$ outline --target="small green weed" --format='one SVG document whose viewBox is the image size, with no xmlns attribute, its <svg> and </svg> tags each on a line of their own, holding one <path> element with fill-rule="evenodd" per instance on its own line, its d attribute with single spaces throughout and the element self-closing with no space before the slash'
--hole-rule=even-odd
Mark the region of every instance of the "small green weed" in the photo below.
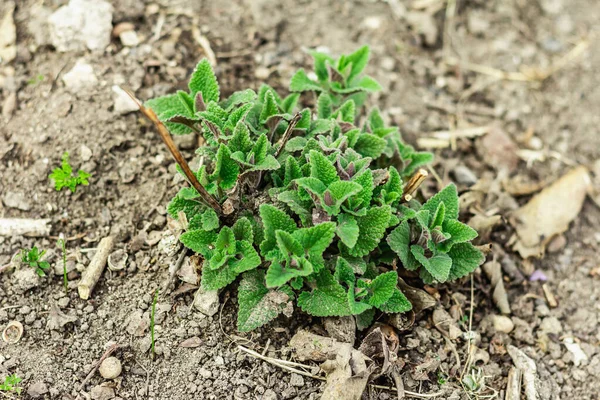
<svg viewBox="0 0 600 400">
<path fill-rule="evenodd" d="M 15 374 L 13 374 L 6 377 L 3 384 L 0 384 L 0 391 L 5 392 L 13 392 L 17 394 L 21 394 L 22 388 L 18 386 L 17 385 L 23 380 Z"/>
<path fill-rule="evenodd" d="M 40 252 L 38 248 L 34 246 L 31 250 L 27 250 L 23 249 L 20 253 L 22 261 L 26 264 L 35 269 L 35 272 L 41 277 L 47 276 L 45 272 L 50 269 L 50 264 L 46 261 L 40 261 L 46 252 L 45 250 Z"/>
<path fill-rule="evenodd" d="M 70 192 L 75 192 L 78 185 L 88 186 L 89 184 L 88 180 L 92 175 L 80 169 L 74 177 L 73 170 L 69 162 L 69 156 L 68 152 L 65 152 L 62 157 L 62 162 L 61 167 L 55 168 L 49 176 L 49 178 L 54 180 L 56 190 L 59 191 L 66 187 L 72 191 Z"/>
</svg>

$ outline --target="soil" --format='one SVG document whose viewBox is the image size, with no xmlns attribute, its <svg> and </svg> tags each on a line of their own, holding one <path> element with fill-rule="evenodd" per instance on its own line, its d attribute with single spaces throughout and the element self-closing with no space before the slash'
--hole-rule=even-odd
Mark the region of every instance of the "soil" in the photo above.
<svg viewBox="0 0 600 400">
<path fill-rule="evenodd" d="M 0 104 L 4 104 L 0 134 L 0 217 L 49 218 L 53 226 L 49 238 L 0 237 L 0 267 L 22 248 L 48 249 L 48 260 L 61 269 L 57 235 L 65 234 L 70 268 L 68 296 L 64 291 L 60 274 L 39 281 L 28 291 L 12 272 L 0 273 L 0 330 L 14 319 L 24 324 L 24 336 L 16 345 L 0 341 L 0 382 L 11 372 L 23 378 L 24 393 L 50 399 L 73 399 L 93 365 L 113 342 L 121 346 L 115 354 L 124 365 L 121 376 L 107 381 L 96 373 L 81 389 L 95 398 L 150 399 L 318 399 L 322 382 L 277 368 L 238 351 L 236 342 L 277 358 L 290 358 L 287 341 L 300 327 L 320 331 L 321 320 L 303 315 L 292 321 L 283 318 L 248 335 L 235 332 L 236 290 L 225 290 L 220 297 L 222 311 L 209 318 L 193 307 L 193 292 L 161 296 L 156 309 L 156 358 L 150 358 L 150 314 L 154 293 L 164 282 L 179 253 L 162 245 L 170 236 L 165 205 L 181 184 L 175 177 L 175 165 L 156 133 L 137 113 L 120 114 L 115 111 L 113 85 L 127 85 L 143 100 L 186 86 L 186 78 L 205 51 L 194 41 L 193 26 L 208 38 L 217 59 L 216 71 L 223 95 L 266 82 L 283 91 L 296 68 L 311 66 L 305 48 L 322 47 L 337 55 L 367 43 L 372 47 L 372 60 L 367 71 L 382 83 L 384 90 L 371 99 L 402 132 L 410 144 L 434 131 L 491 124 L 526 149 L 529 133 L 552 155 L 529 166 L 522 159 L 511 173 L 537 181 L 554 180 L 576 164 L 592 166 L 600 153 L 600 53 L 592 50 L 600 19 L 600 8 L 594 0 L 458 1 L 454 18 L 447 21 L 445 1 L 432 2 L 434 9 L 415 9 L 416 2 L 251 0 L 223 1 L 113 0 L 113 24 L 132 22 L 142 43 L 128 49 L 115 37 L 104 52 L 56 52 L 44 34 L 45 17 L 67 1 L 18 0 L 14 18 L 17 29 L 17 59 L 0 67 Z M 558 300 L 558 308 L 549 307 L 540 282 L 505 275 L 514 329 L 509 334 L 496 330 L 489 321 L 497 314 L 489 281 L 481 271 L 474 273 L 472 302 L 470 280 L 431 289 L 466 334 L 469 328 L 463 317 L 473 309 L 472 329 L 476 337 L 475 363 L 485 378 L 481 390 L 467 390 L 459 381 L 468 356 L 464 335 L 450 340 L 434 327 L 431 309 L 417 315 L 416 325 L 401 334 L 401 356 L 407 364 L 401 373 L 407 390 L 424 393 L 443 392 L 438 398 L 459 399 L 495 394 L 502 399 L 512 361 L 505 349 L 512 344 L 536 361 L 540 399 L 597 399 L 600 388 L 599 274 L 597 256 L 600 245 L 600 209 L 589 200 L 569 230 L 543 259 L 527 263 L 509 249 L 510 226 L 504 221 L 491 236 L 495 249 L 492 255 L 527 276 L 533 267 L 547 276 L 547 286 Z M 498 149 L 481 139 L 459 140 L 455 148 L 439 150 L 433 167 L 443 181 L 458 180 L 460 192 L 469 191 L 469 178 L 495 180 L 498 168 L 488 156 Z M 79 299 L 75 284 L 101 238 L 112 234 L 129 256 L 125 270 L 105 272 L 89 301 Z M 586 37 L 593 45 L 540 84 L 500 79 L 444 63 L 444 55 L 510 72 L 526 66 L 549 67 Z M 67 150 L 73 165 L 93 174 L 89 187 L 80 187 L 76 193 L 54 191 L 47 177 Z M 81 58 L 92 66 L 97 79 L 94 85 L 72 94 L 61 79 Z M 529 200 L 527 196 L 515 198 L 501 191 L 503 202 L 491 202 L 483 212 L 498 210 L 505 219 L 511 209 Z M 579 362 L 563 343 L 565 338 L 573 338 L 588 359 Z M 190 160 L 196 145 L 194 137 L 179 137 L 177 143 Z M 56 307 L 73 320 L 60 329 L 48 329 L 57 320 Z M 364 398 L 391 399 L 395 393 L 372 388 Z M 196 337 L 198 347 L 181 347 L 182 341 Z M 437 184 L 433 178 L 423 189 L 430 194 Z M 6 100 L 15 92 L 16 107 Z M 502 162 L 516 155 L 499 154 Z M 154 36 L 162 20 L 161 34 Z M 384 377 L 378 383 L 393 384 Z"/>
</svg>

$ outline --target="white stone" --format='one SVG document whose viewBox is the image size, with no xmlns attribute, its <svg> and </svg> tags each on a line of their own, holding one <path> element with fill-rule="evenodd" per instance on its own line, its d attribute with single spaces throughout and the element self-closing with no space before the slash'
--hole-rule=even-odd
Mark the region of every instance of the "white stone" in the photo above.
<svg viewBox="0 0 600 400">
<path fill-rule="evenodd" d="M 136 32 L 132 30 L 122 32 L 119 36 L 120 40 L 123 45 L 129 47 L 134 47 L 138 45 L 139 43 L 139 39 Z"/>
<path fill-rule="evenodd" d="M 135 111 L 140 110 L 136 102 L 122 89 L 117 85 L 112 86 L 112 90 L 114 94 L 113 98 L 114 100 L 114 111 L 119 114 L 126 114 Z"/>
<path fill-rule="evenodd" d="M 82 144 L 80 148 L 80 155 L 83 161 L 88 161 L 91 159 L 93 154 L 91 149 L 87 146 L 84 144 Z"/>
<path fill-rule="evenodd" d="M 121 373 L 122 369 L 121 363 L 119 359 L 115 357 L 108 357 L 100 364 L 99 371 L 102 377 L 106 379 L 114 379 L 118 377 Z"/>
<path fill-rule="evenodd" d="M 71 0 L 68 5 L 61 7 L 48 18 L 51 41 L 55 48 L 60 52 L 77 51 L 88 49 L 93 51 L 98 50 L 103 51 L 110 43 L 110 37 L 112 29 L 112 18 L 113 8 L 111 4 L 102 0 Z"/>
<path fill-rule="evenodd" d="M 514 328 L 514 324 L 510 318 L 506 316 L 500 315 L 494 315 L 492 318 L 493 325 L 496 331 L 507 333 L 511 332 Z"/>
<path fill-rule="evenodd" d="M 82 59 L 79 59 L 70 71 L 63 75 L 63 81 L 68 90 L 73 93 L 78 93 L 84 90 L 93 88 L 98 84 L 98 80 L 91 65 L 87 63 Z"/>
<path fill-rule="evenodd" d="M 219 300 L 218 291 L 215 290 L 211 291 L 206 291 L 203 289 L 201 287 L 195 297 L 195 301 L 194 304 L 195 308 L 203 314 L 209 316 L 213 316 L 218 312 L 219 308 Z"/>
</svg>

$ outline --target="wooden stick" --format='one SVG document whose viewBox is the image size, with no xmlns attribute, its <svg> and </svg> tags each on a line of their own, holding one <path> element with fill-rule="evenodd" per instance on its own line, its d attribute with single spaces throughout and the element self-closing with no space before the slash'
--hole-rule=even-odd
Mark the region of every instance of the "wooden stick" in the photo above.
<svg viewBox="0 0 600 400">
<path fill-rule="evenodd" d="M 277 158 L 283 150 L 292 133 L 294 128 L 301 118 L 303 116 L 302 115 L 299 111 L 289 122 L 288 126 L 284 133 L 282 137 L 280 146 L 278 148 L 275 153 L 274 157 Z"/>
<path fill-rule="evenodd" d="M 50 232 L 50 226 L 48 226 L 50 219 L 32 219 L 10 218 L 0 218 L 0 236 L 19 236 L 24 235 L 40 237 L 41 236 L 48 236 Z"/>
<path fill-rule="evenodd" d="M 507 383 L 505 400 L 521 400 L 521 391 L 522 371 L 512 366 L 508 374 L 508 378 Z"/>
<path fill-rule="evenodd" d="M 215 198 L 207 192 L 205 188 L 202 186 L 177 148 L 167 128 L 158 118 L 154 111 L 145 107 L 141 103 L 130 90 L 126 88 L 122 88 L 137 104 L 141 111 L 155 126 L 159 133 L 159 134 L 175 160 L 180 166 L 185 174 L 190 183 L 198 192 L 201 196 L 203 200 L 219 214 L 224 214 L 221 206 Z"/>
<path fill-rule="evenodd" d="M 423 169 L 419 169 L 409 180 L 406 185 L 404 189 L 402 197 L 404 201 L 409 202 L 413 197 L 414 193 L 426 178 L 429 174 L 427 170 Z"/>
<path fill-rule="evenodd" d="M 100 241 L 96 252 L 93 258 L 83 274 L 79 284 L 78 285 L 78 291 L 80 298 L 87 300 L 102 274 L 106 265 L 108 257 L 114 245 L 114 237 L 108 236 Z"/>
</svg>

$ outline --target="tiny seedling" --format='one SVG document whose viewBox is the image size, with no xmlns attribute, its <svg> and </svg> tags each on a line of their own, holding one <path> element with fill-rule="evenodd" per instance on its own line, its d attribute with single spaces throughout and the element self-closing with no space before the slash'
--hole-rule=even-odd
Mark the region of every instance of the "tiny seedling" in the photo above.
<svg viewBox="0 0 600 400">
<path fill-rule="evenodd" d="M 13 392 L 17 394 L 21 394 L 22 388 L 17 385 L 23 380 L 15 374 L 11 374 L 13 375 L 8 375 L 5 379 L 3 384 L 0 384 L 0 391 L 5 392 Z"/>
<path fill-rule="evenodd" d="M 44 81 L 44 77 L 45 78 L 43 74 L 39 74 L 34 77 L 33 77 L 26 81 L 28 85 L 36 85 Z"/>
<path fill-rule="evenodd" d="M 46 252 L 45 250 L 40 252 L 38 248 L 34 246 L 31 250 L 22 249 L 20 253 L 22 262 L 26 264 L 35 269 L 35 272 L 41 277 L 47 276 L 45 272 L 50 269 L 50 264 L 46 261 L 40 261 Z"/>
<path fill-rule="evenodd" d="M 68 281 L 67 277 L 66 256 L 66 241 L 63 236 L 58 240 L 57 245 L 61 248 L 62 252 L 63 272 L 63 284 L 65 292 L 65 294 L 68 294 Z"/>
<path fill-rule="evenodd" d="M 353 316 L 360 330 L 367 329 L 380 313 L 400 313 L 409 311 L 413 306 L 398 286 L 398 272 L 420 278 L 426 284 L 451 282 L 468 275 L 484 261 L 483 253 L 471 243 L 478 233 L 459 220 L 459 200 L 457 187 L 451 183 L 429 199 L 419 199 L 415 191 L 428 173 L 422 167 L 432 161 L 433 154 L 416 150 L 403 140 L 398 128 L 386 124 L 384 114 L 376 107 L 364 107 L 368 94 L 382 89 L 376 81 L 364 73 L 369 57 L 369 48 L 364 46 L 353 53 L 336 58 L 313 51 L 315 74 L 297 71 L 291 80 L 288 96 L 282 96 L 265 83 L 256 91 L 247 88 L 223 99 L 215 75 L 208 60 L 202 60 L 191 75 L 187 90 L 149 100 L 139 108 L 154 124 L 179 165 L 178 171 L 192 186 L 182 188 L 167 206 L 170 217 L 188 221 L 186 232 L 179 237 L 182 243 L 203 259 L 201 285 L 204 290 L 221 290 L 241 277 L 238 287 L 238 331 L 252 331 L 282 314 L 289 317 L 294 312 L 294 304 L 305 313 L 318 317 Z M 193 172 L 176 148 L 171 135 L 200 134 L 205 142 L 196 152 L 204 158 L 203 166 Z"/>
<path fill-rule="evenodd" d="M 151 355 L 154 360 L 155 354 L 155 318 L 156 306 L 158 299 L 159 293 L 159 289 L 157 289 L 154 296 L 151 311 L 150 331 L 151 335 Z"/>
<path fill-rule="evenodd" d="M 69 162 L 69 156 L 68 152 L 65 152 L 62 157 L 61 167 L 55 168 L 49 176 L 50 179 L 54 180 L 55 188 L 58 191 L 65 187 L 71 190 L 71 192 L 75 192 L 78 185 L 88 186 L 88 180 L 92 175 L 82 170 L 78 170 L 77 174 L 73 176 L 73 170 Z"/>
</svg>

